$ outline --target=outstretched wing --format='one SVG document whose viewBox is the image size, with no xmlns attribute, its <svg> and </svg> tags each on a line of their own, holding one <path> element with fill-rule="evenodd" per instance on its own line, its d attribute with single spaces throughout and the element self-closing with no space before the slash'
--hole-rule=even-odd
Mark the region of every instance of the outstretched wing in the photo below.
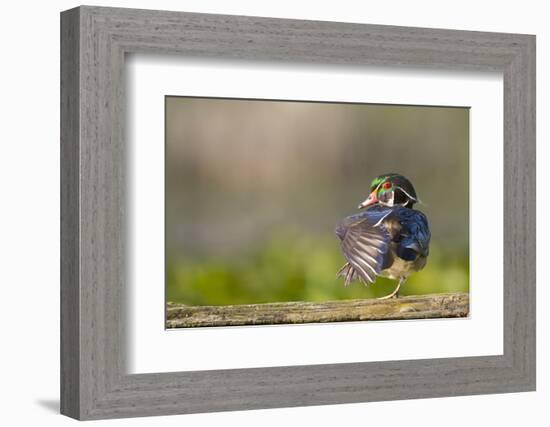
<svg viewBox="0 0 550 427">
<path fill-rule="evenodd" d="M 374 283 L 383 266 L 389 247 L 390 237 L 388 232 L 382 223 L 385 218 L 392 212 L 391 209 L 376 209 L 372 208 L 362 213 L 346 218 L 336 229 L 336 234 L 340 237 L 342 250 L 345 257 L 348 262 L 353 268 L 357 276 L 366 284 Z M 346 283 L 349 283 L 348 278 L 355 278 L 352 272 L 348 270 L 340 272 L 345 273 Z"/>
</svg>

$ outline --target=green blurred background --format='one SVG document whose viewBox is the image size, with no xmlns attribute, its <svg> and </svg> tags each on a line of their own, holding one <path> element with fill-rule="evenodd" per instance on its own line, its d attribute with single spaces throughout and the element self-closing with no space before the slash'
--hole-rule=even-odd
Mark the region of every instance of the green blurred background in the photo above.
<svg viewBox="0 0 550 427">
<path fill-rule="evenodd" d="M 398 172 L 411 179 L 422 202 L 415 207 L 427 214 L 432 232 L 430 255 L 424 271 L 411 275 L 401 290 L 401 295 L 464 291 L 469 290 L 468 211 L 469 110 L 465 108 L 430 107 L 166 97 L 166 301 L 195 305 L 213 305 L 368 298 L 385 295 L 394 289 L 396 282 L 381 277 L 369 288 L 357 282 L 346 288 L 334 275 L 345 262 L 334 229 L 340 219 L 357 212 L 356 206 L 368 195 L 370 180 L 383 172 Z"/>
</svg>

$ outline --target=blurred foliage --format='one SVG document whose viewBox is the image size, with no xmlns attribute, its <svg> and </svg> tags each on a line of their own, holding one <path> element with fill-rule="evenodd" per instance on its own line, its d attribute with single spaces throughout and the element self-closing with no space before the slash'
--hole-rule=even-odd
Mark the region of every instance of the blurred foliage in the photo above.
<svg viewBox="0 0 550 427">
<path fill-rule="evenodd" d="M 334 277 L 344 262 L 336 236 L 303 236 L 299 238 L 293 233 L 283 232 L 277 234 L 254 252 L 234 258 L 208 258 L 169 260 L 167 267 L 167 283 L 166 296 L 168 301 L 194 305 L 247 304 L 292 301 L 319 301 L 378 297 L 390 293 L 396 285 L 395 281 L 379 277 L 374 285 L 367 287 L 357 281 L 347 287 L 343 287 L 343 279 Z M 428 263 L 424 270 L 411 275 L 401 290 L 400 295 L 439 293 L 458 291 L 468 291 L 469 281 L 468 260 L 463 251 L 448 252 L 437 246 L 432 245 Z"/>
</svg>

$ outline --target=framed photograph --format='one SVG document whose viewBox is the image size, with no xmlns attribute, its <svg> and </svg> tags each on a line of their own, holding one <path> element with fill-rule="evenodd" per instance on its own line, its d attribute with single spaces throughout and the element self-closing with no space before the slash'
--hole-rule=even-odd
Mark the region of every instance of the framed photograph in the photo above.
<svg viewBox="0 0 550 427">
<path fill-rule="evenodd" d="M 535 36 L 527 35 L 368 25 L 83 6 L 61 13 L 61 233 L 61 412 L 78 420 L 298 406 L 535 390 Z"/>
</svg>

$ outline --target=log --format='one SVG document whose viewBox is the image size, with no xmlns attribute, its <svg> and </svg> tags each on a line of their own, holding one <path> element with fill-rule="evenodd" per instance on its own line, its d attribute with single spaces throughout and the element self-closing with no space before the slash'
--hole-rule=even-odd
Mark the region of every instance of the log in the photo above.
<svg viewBox="0 0 550 427">
<path fill-rule="evenodd" d="M 316 323 L 354 321 L 370 321 L 439 318 L 467 317 L 469 312 L 469 293 L 447 293 L 415 296 L 408 296 L 385 300 L 371 299 L 330 301 L 318 303 L 314 302 L 291 302 L 256 304 L 215 306 L 190 306 L 181 304 L 167 303 L 166 318 L 166 328 L 206 327 L 221 326 Z"/>
</svg>

